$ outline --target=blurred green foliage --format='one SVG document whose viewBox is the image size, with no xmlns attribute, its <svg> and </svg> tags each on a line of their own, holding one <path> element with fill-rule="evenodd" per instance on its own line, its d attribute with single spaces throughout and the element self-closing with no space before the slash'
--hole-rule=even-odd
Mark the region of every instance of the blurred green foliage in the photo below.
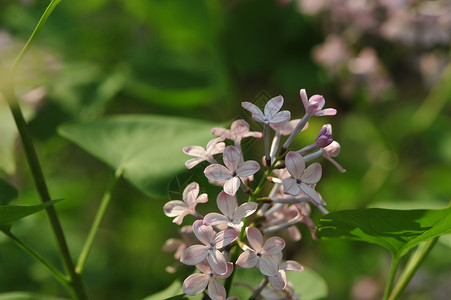
<svg viewBox="0 0 451 300">
<path fill-rule="evenodd" d="M 28 103 L 31 129 L 53 198 L 65 198 L 57 206 L 74 258 L 79 252 L 111 172 L 105 165 L 57 135 L 57 127 L 68 122 L 96 120 L 101 117 L 119 114 L 147 114 L 188 117 L 202 121 L 221 123 L 248 116 L 241 108 L 240 102 L 257 100 L 264 95 L 282 95 L 294 118 L 304 114 L 298 92 L 302 87 L 311 95 L 317 93 L 325 95 L 327 106 L 339 109 L 336 117 L 312 120 L 309 130 L 295 141 L 294 148 L 310 144 L 325 120 L 333 125 L 334 137 L 343 146 L 338 160 L 348 171 L 343 175 L 323 160 L 323 178 L 317 188 L 327 202 L 329 211 L 353 208 L 377 207 L 402 208 L 439 208 L 448 205 L 451 193 L 451 108 L 449 104 L 451 72 L 447 69 L 433 93 L 407 74 L 394 69 L 393 76 L 405 75 L 411 82 L 397 86 L 393 95 L 384 101 L 370 102 L 363 89 L 346 98 L 337 95 L 339 88 L 311 58 L 311 49 L 325 38 L 314 18 L 305 16 L 297 10 L 296 4 L 281 5 L 275 0 L 220 1 L 216 0 L 80 0 L 62 1 L 48 21 L 37 42 L 18 71 L 18 92 L 24 94 L 43 85 L 46 95 Z M 170 285 L 175 278 L 184 279 L 190 270 L 180 270 L 175 275 L 166 273 L 163 268 L 174 263 L 172 256 L 161 251 L 165 240 L 176 235 L 177 227 L 163 213 L 162 207 L 168 198 L 177 199 L 172 192 L 186 180 L 196 178 L 212 200 L 219 190 L 208 186 L 200 168 L 195 168 L 192 173 L 172 174 L 172 180 L 161 182 L 160 187 L 168 196 L 146 197 L 125 181 L 120 182 L 87 264 L 84 278 L 93 299 L 141 299 Z M 344 241 L 312 241 L 306 228 L 301 226 L 303 240 L 287 246 L 288 256 L 320 274 L 328 282 L 330 299 L 354 299 L 353 290 L 369 277 L 381 291 L 388 273 L 389 255 L 377 247 Z M 66 292 L 45 270 L 9 241 L 0 236 L 0 292 L 24 290 L 66 297 Z M 48 2 L 28 0 L 1 0 L 0 8 L 0 67 L 11 63 L 37 22 Z M 21 148 L 14 140 L 15 130 L 4 103 L 0 103 L 0 162 L 2 177 L 19 189 L 19 196 L 14 205 L 34 205 L 38 200 Z M 438 244 L 403 299 L 447 299 L 451 277 L 449 242 Z M 13 232 L 53 261 L 58 261 L 53 239 L 43 214 L 27 217 L 13 228 Z M 244 141 L 248 156 L 255 159 L 262 155 L 261 141 Z M 158 138 L 165 144 L 175 137 L 169 134 Z M 214 203 L 208 203 L 209 209 L 214 210 Z M 321 217 L 314 211 L 314 221 Z"/>
</svg>

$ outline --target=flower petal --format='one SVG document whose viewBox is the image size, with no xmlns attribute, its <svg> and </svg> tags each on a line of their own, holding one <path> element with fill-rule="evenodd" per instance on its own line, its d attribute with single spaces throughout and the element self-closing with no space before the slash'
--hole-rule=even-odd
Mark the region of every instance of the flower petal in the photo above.
<svg viewBox="0 0 451 300">
<path fill-rule="evenodd" d="M 301 191 L 299 184 L 297 183 L 295 179 L 291 178 L 287 178 L 283 179 L 283 192 L 284 194 L 288 194 L 293 196 L 297 196 Z"/>
<path fill-rule="evenodd" d="M 188 146 L 183 148 L 183 152 L 188 155 L 196 157 L 203 158 L 206 156 L 206 152 L 204 148 L 200 146 Z"/>
<path fill-rule="evenodd" d="M 215 181 L 220 181 L 227 180 L 231 178 L 232 178 L 232 174 L 227 168 L 222 165 L 218 164 L 213 164 L 208 166 L 207 166 L 205 170 L 204 171 L 205 176 L 209 179 Z"/>
<path fill-rule="evenodd" d="M 328 109 L 324 109 L 319 111 L 315 113 L 315 116 L 325 116 L 336 115 L 337 111 L 336 109 L 330 108 L 326 108 Z"/>
<path fill-rule="evenodd" d="M 215 138 L 209 141 L 206 147 L 206 153 L 210 156 L 215 154 L 222 153 L 225 147 L 225 145 L 222 141 L 223 139 L 219 137 L 220 138 Z"/>
<path fill-rule="evenodd" d="M 234 220 L 241 220 L 249 216 L 254 213 L 257 209 L 258 205 L 256 202 L 246 202 L 239 206 L 233 214 L 233 216 L 232 216 Z"/>
<path fill-rule="evenodd" d="M 224 287 L 217 279 L 213 278 L 214 279 L 211 279 L 208 285 L 208 296 L 213 300 L 225 300 L 226 298 L 226 291 Z"/>
<path fill-rule="evenodd" d="M 302 182 L 304 182 L 308 184 L 315 184 L 321 179 L 322 173 L 322 169 L 320 164 L 318 163 L 313 163 L 304 170 L 306 171 L 302 174 L 301 178 Z"/>
<path fill-rule="evenodd" d="M 214 229 L 210 226 L 204 225 L 202 220 L 196 220 L 193 224 L 193 229 L 194 233 L 199 240 L 205 245 L 209 246 L 212 241 L 213 241 L 215 234 L 215 233 Z"/>
<path fill-rule="evenodd" d="M 281 123 L 285 122 L 290 120 L 291 116 L 291 114 L 289 111 L 285 110 L 280 112 L 279 112 L 273 116 L 270 120 L 270 123 L 274 124 Z"/>
<path fill-rule="evenodd" d="M 304 269 L 298 262 L 291 260 L 289 260 L 281 264 L 279 268 L 282 270 L 291 271 L 303 271 Z"/>
<path fill-rule="evenodd" d="M 195 206 L 195 202 L 197 197 L 199 193 L 199 186 L 197 182 L 192 182 L 184 189 L 183 194 L 183 201 L 188 204 L 189 207 L 191 208 Z"/>
<path fill-rule="evenodd" d="M 299 153 L 292 151 L 290 151 L 286 156 L 285 161 L 286 167 L 291 176 L 296 179 L 300 179 L 302 174 L 303 174 L 305 167 L 305 162 L 301 155 Z"/>
<path fill-rule="evenodd" d="M 251 247 L 257 252 L 261 250 L 263 245 L 263 238 L 262 234 L 259 229 L 258 229 L 254 227 L 248 227 L 247 226 L 246 231 L 247 238 Z"/>
<path fill-rule="evenodd" d="M 210 251 L 208 256 L 207 257 L 208 261 L 213 272 L 219 275 L 221 275 L 226 274 L 227 270 L 227 262 L 224 256 L 219 250 L 214 250 L 216 251 Z"/>
<path fill-rule="evenodd" d="M 278 272 L 278 264 L 272 258 L 264 256 L 261 256 L 258 262 L 257 266 L 260 270 L 263 275 L 270 276 L 277 276 Z"/>
<path fill-rule="evenodd" d="M 282 290 L 286 287 L 287 283 L 287 280 L 286 275 L 284 271 L 279 271 L 278 275 L 276 276 L 269 276 L 268 278 L 269 282 L 274 289 L 277 290 Z"/>
<path fill-rule="evenodd" d="M 223 156 L 223 160 L 225 165 L 229 170 L 231 172 L 235 172 L 237 169 L 242 160 L 242 158 L 241 151 L 236 147 L 232 146 L 228 146 L 224 149 Z"/>
<path fill-rule="evenodd" d="M 271 120 L 275 114 L 277 114 L 281 108 L 283 104 L 284 100 L 282 96 L 279 95 L 279 96 L 273 98 L 269 100 L 265 106 L 264 110 L 264 114 L 268 120 Z"/>
<path fill-rule="evenodd" d="M 255 267 L 258 261 L 258 258 L 255 252 L 250 250 L 248 250 L 244 252 L 237 258 L 236 265 L 242 268 L 251 268 Z"/>
<path fill-rule="evenodd" d="M 182 201 L 178 200 L 174 200 L 167 202 L 164 206 L 164 213 L 169 217 L 174 217 L 178 216 L 188 209 L 188 207 L 186 203 Z"/>
<path fill-rule="evenodd" d="M 214 243 L 217 249 L 220 249 L 226 246 L 234 241 L 238 238 L 238 232 L 232 229 L 227 229 L 216 234 L 215 238 L 214 239 Z"/>
<path fill-rule="evenodd" d="M 207 286 L 210 280 L 210 276 L 206 275 L 208 274 L 203 274 L 197 273 L 191 275 L 184 280 L 183 285 L 183 291 L 185 294 L 193 296 L 194 295 L 200 294 Z"/>
<path fill-rule="evenodd" d="M 229 221 L 228 217 L 225 216 L 218 213 L 209 213 L 204 217 L 203 221 L 205 225 L 215 226 L 221 224 L 227 224 Z"/>
<path fill-rule="evenodd" d="M 240 164 L 236 171 L 237 175 L 241 177 L 250 177 L 248 176 L 255 174 L 260 168 L 260 166 L 256 161 L 252 160 L 248 160 L 250 161 L 246 161 Z"/>
<path fill-rule="evenodd" d="M 200 263 L 201 262 L 207 257 L 208 253 L 208 247 L 204 245 L 195 245 L 188 247 L 184 252 L 181 257 L 180 260 L 183 264 L 190 265 L 195 265 Z"/>
<path fill-rule="evenodd" d="M 255 105 L 249 102 L 242 102 L 242 107 L 251 112 L 253 120 L 259 122 L 265 122 L 265 117 L 260 109 Z"/>
<path fill-rule="evenodd" d="M 225 279 L 227 278 L 232 274 L 233 270 L 233 263 L 229 262 L 227 262 L 227 271 L 226 273 L 222 275 L 217 275 L 217 273 L 215 277 L 219 279 Z"/>
<path fill-rule="evenodd" d="M 201 162 L 205 160 L 205 158 L 194 158 L 187 160 L 185 163 L 185 165 L 187 169 L 191 169 Z"/>
<path fill-rule="evenodd" d="M 300 96 L 304 107 L 306 111 L 307 112 L 309 105 L 308 97 L 306 93 L 305 89 L 301 89 L 300 92 Z"/>
<path fill-rule="evenodd" d="M 263 247 L 263 250 L 265 254 L 271 255 L 275 255 L 281 252 L 285 246 L 285 242 L 282 238 L 274 236 L 275 237 L 270 237 L 265 243 Z"/>
<path fill-rule="evenodd" d="M 217 205 L 220 211 L 226 216 L 231 217 L 237 208 L 237 206 L 238 206 L 236 197 L 228 194 L 223 191 L 222 191 L 218 194 L 217 201 Z"/>
<path fill-rule="evenodd" d="M 241 181 L 239 177 L 233 177 L 225 182 L 223 188 L 225 193 L 226 193 L 233 196 L 235 195 L 239 188 L 241 183 Z"/>
<path fill-rule="evenodd" d="M 316 191 L 311 187 L 306 184 L 302 183 L 301 185 L 300 183 L 300 187 L 305 194 L 311 198 L 314 202 L 313 204 L 318 205 L 322 205 L 323 202 Z"/>
</svg>

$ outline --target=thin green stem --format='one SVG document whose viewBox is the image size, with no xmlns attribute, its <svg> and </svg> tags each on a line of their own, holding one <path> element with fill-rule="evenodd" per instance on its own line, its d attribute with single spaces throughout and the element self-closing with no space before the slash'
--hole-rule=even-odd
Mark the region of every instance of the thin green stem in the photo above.
<svg viewBox="0 0 451 300">
<path fill-rule="evenodd" d="M 89 233 L 86 240 L 81 252 L 75 269 L 78 274 L 82 274 L 86 260 L 92 247 L 95 238 L 101 223 L 104 217 L 109 204 L 111 199 L 112 193 L 117 183 L 123 172 L 123 169 L 118 169 L 114 174 L 104 194 L 95 217 Z"/>
<path fill-rule="evenodd" d="M 400 276 L 388 299 L 393 300 L 397 299 L 401 294 L 419 267 L 432 249 L 436 243 L 439 237 L 437 237 L 419 245 L 416 250 L 409 259 L 408 263 Z"/>
<path fill-rule="evenodd" d="M 28 51 L 32 44 L 39 34 L 46 22 L 48 18 L 51 14 L 55 8 L 61 1 L 62 0 L 52 0 L 44 12 L 34 30 L 27 42 L 19 54 L 16 58 L 12 66 L 12 74 L 14 79 L 15 72 L 17 67 L 20 63 Z"/>
<path fill-rule="evenodd" d="M 393 255 L 392 258 L 392 260 L 390 272 L 385 289 L 383 300 L 388 300 L 389 298 L 390 292 L 392 288 L 396 275 L 398 268 L 400 260 L 400 257 L 397 255 Z"/>
<path fill-rule="evenodd" d="M 40 255 L 31 248 L 25 244 L 15 236 L 9 231 L 3 231 L 4 234 L 9 238 L 17 245 L 25 251 L 31 256 L 39 262 L 61 283 L 66 286 L 70 286 L 70 282 L 67 279 L 64 274 L 63 274 L 48 262 Z"/>
</svg>

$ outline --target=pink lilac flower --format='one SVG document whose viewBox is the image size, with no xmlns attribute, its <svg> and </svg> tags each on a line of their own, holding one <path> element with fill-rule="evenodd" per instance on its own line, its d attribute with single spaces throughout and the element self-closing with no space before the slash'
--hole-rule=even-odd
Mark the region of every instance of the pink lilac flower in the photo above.
<svg viewBox="0 0 451 300">
<path fill-rule="evenodd" d="M 293 120 L 287 121 L 280 123 L 274 124 L 270 124 L 271 128 L 272 128 L 281 135 L 285 136 L 291 134 L 301 120 L 302 119 L 295 119 Z M 301 131 L 303 131 L 307 129 L 309 125 L 308 122 L 304 125 L 304 126 Z"/>
<path fill-rule="evenodd" d="M 193 231 L 192 226 L 184 226 L 180 229 L 180 233 L 182 238 L 181 240 L 179 239 L 171 238 L 167 240 L 163 247 L 163 251 L 166 252 L 175 252 L 173 257 L 179 260 L 181 257 L 186 248 L 196 243 L 195 237 Z"/>
<path fill-rule="evenodd" d="M 298 263 L 297 262 L 292 260 L 288 260 L 281 264 L 279 267 L 278 275 L 276 276 L 268 277 L 269 282 L 274 289 L 278 290 L 282 290 L 286 288 L 288 282 L 287 279 L 285 271 L 303 271 L 304 268 Z"/>
<path fill-rule="evenodd" d="M 235 195 L 240 186 L 241 182 L 240 177 L 248 177 L 256 173 L 260 168 L 259 164 L 255 161 L 251 160 L 243 162 L 241 152 L 237 147 L 229 146 L 225 148 L 223 155 L 223 159 L 225 166 L 218 164 L 213 164 L 209 166 L 205 169 L 204 173 L 208 179 L 215 181 L 224 181 L 225 179 L 224 188 L 223 186 L 225 192 L 230 195 Z"/>
<path fill-rule="evenodd" d="M 270 276 L 278 276 L 278 264 L 281 252 L 285 246 L 285 241 L 279 237 L 270 237 L 263 245 L 263 237 L 259 229 L 252 227 L 246 227 L 246 233 L 249 243 L 252 248 L 249 248 L 239 256 L 236 262 L 236 265 L 243 268 L 250 268 L 257 267 L 263 275 Z"/>
<path fill-rule="evenodd" d="M 218 250 L 223 248 L 234 241 L 238 238 L 238 234 L 234 229 L 229 229 L 216 233 L 211 226 L 204 225 L 202 220 L 196 220 L 193 225 L 193 231 L 196 236 L 204 245 L 195 245 L 191 246 L 185 250 L 180 260 L 183 263 L 187 265 L 196 265 L 207 259 L 208 262 L 212 270 L 216 273 L 220 275 L 226 274 L 227 270 L 227 262 L 225 256 Z"/>
<path fill-rule="evenodd" d="M 257 209 L 258 205 L 256 202 L 248 202 L 244 203 L 238 207 L 237 200 L 235 196 L 229 195 L 223 191 L 219 193 L 217 199 L 217 203 L 219 210 L 224 214 L 215 213 L 211 213 L 207 214 L 204 218 L 204 225 L 210 225 L 215 226 L 224 224 L 234 229 L 238 232 L 240 232 L 243 225 L 243 219 L 249 216 L 254 213 Z"/>
<path fill-rule="evenodd" d="M 212 157 L 216 154 L 222 153 L 224 151 L 225 145 L 222 141 L 224 139 L 216 138 L 208 142 L 206 149 L 200 146 L 188 146 L 183 148 L 183 152 L 188 155 L 195 157 L 185 162 L 185 166 L 189 169 L 193 168 L 195 166 L 201 162 L 206 160 L 213 164 L 218 162 Z"/>
<path fill-rule="evenodd" d="M 203 273 L 197 273 L 193 274 L 186 278 L 183 284 L 183 291 L 185 294 L 193 296 L 199 294 L 203 291 L 208 287 L 208 293 L 209 297 L 213 300 L 222 300 L 226 299 L 226 291 L 224 287 L 217 279 L 225 279 L 229 277 L 233 271 L 233 264 L 229 262 L 227 264 L 227 269 L 226 273 L 222 275 L 218 274 L 211 269 L 207 262 L 204 261 L 199 264 L 195 266 Z"/>
<path fill-rule="evenodd" d="M 339 155 L 341 148 L 340 144 L 338 142 L 334 141 L 331 144 L 321 150 L 323 150 L 323 156 L 330 161 L 333 165 L 337 167 L 338 170 L 342 173 L 346 172 L 346 170 L 332 158 Z"/>
<path fill-rule="evenodd" d="M 333 142 L 332 133 L 332 128 L 330 124 L 325 124 L 321 129 L 315 141 L 317 146 L 320 148 L 323 148 L 329 145 Z"/>
<path fill-rule="evenodd" d="M 279 230 L 287 228 L 290 238 L 295 241 L 299 241 L 301 238 L 301 234 L 298 228 L 294 225 L 288 226 L 291 224 L 301 222 L 302 216 L 297 208 L 293 205 L 289 206 L 286 204 L 277 204 L 272 207 L 277 209 L 269 209 L 265 214 L 266 220 L 265 225 L 267 226 L 263 229 L 263 233 L 265 233 L 272 228 L 277 228 Z"/>
<path fill-rule="evenodd" d="M 306 170 L 304 160 L 300 154 L 296 152 L 290 151 L 286 156 L 285 161 L 286 167 L 288 171 L 292 177 L 283 180 L 283 193 L 295 196 L 303 192 L 313 200 L 316 204 L 320 205 L 322 203 L 317 193 L 311 185 L 316 184 L 320 179 L 322 174 L 321 165 L 318 163 L 312 163 Z"/>
<path fill-rule="evenodd" d="M 218 136 L 223 139 L 227 139 L 231 140 L 235 142 L 235 144 L 239 144 L 243 138 L 250 137 L 261 138 L 262 136 L 261 132 L 254 131 L 250 131 L 250 125 L 245 121 L 241 119 L 234 121 L 231 125 L 231 129 L 217 128 L 212 128 L 212 134 Z"/>
<path fill-rule="evenodd" d="M 242 102 L 242 106 L 250 112 L 252 113 L 252 119 L 255 121 L 267 124 L 275 124 L 284 122 L 290 119 L 291 115 L 289 111 L 285 110 L 279 112 L 282 106 L 284 101 L 282 96 L 278 96 L 269 100 L 265 106 L 264 113 L 255 105 L 249 102 Z"/>
<path fill-rule="evenodd" d="M 196 205 L 199 203 L 204 203 L 208 201 L 208 196 L 204 193 L 198 196 L 199 192 L 199 187 L 198 183 L 194 182 L 187 186 L 183 192 L 183 201 L 178 200 L 174 200 L 170 201 L 164 205 L 164 213 L 169 217 L 175 217 L 173 222 L 179 225 L 183 222 L 184 217 L 189 214 L 191 214 L 197 217 L 200 216 L 195 210 Z"/>
<path fill-rule="evenodd" d="M 300 92 L 301 99 L 303 103 L 305 109 L 308 114 L 316 116 L 321 116 L 334 115 L 337 113 L 336 109 L 331 108 L 323 109 L 321 108 L 323 108 L 325 104 L 325 100 L 323 96 L 319 95 L 314 95 L 308 99 L 305 89 L 301 89 Z"/>
</svg>

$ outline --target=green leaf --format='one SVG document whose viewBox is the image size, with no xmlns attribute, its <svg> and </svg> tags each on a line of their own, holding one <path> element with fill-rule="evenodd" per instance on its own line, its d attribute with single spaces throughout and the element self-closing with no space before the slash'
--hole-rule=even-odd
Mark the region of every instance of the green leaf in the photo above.
<svg viewBox="0 0 451 300">
<path fill-rule="evenodd" d="M 62 298 L 45 295 L 33 293 L 25 292 L 21 292 L 17 291 L 19 292 L 9 292 L 0 294 L 0 300 L 69 300 L 66 298 Z"/>
<path fill-rule="evenodd" d="M 318 237 L 326 239 L 329 238 L 343 238 L 377 244 L 386 248 L 399 257 L 407 253 L 410 249 L 427 240 L 444 234 L 451 233 L 451 206 L 446 208 L 437 210 L 394 210 L 371 208 L 373 209 L 340 211 L 325 215 L 320 221 L 318 228 Z"/>
<path fill-rule="evenodd" d="M 16 188 L 3 179 L 0 179 L 0 205 L 7 205 L 18 197 L 18 192 Z"/>
<path fill-rule="evenodd" d="M 13 223 L 27 216 L 38 212 L 62 200 L 60 199 L 54 200 L 43 203 L 39 205 L 29 206 L 0 206 L 0 230 L 4 231 L 8 231 L 11 227 Z"/>
<path fill-rule="evenodd" d="M 177 173 L 185 168 L 184 163 L 189 157 L 182 152 L 182 147 L 190 145 L 200 145 L 204 147 L 208 141 L 213 137 L 210 132 L 214 124 L 203 121 L 176 117 L 148 115 L 126 115 L 106 118 L 90 122 L 62 126 L 58 129 L 59 134 L 75 143 L 83 149 L 108 165 L 115 170 L 123 170 L 124 178 L 145 194 L 149 196 L 162 196 L 166 193 L 169 180 Z"/>
</svg>

